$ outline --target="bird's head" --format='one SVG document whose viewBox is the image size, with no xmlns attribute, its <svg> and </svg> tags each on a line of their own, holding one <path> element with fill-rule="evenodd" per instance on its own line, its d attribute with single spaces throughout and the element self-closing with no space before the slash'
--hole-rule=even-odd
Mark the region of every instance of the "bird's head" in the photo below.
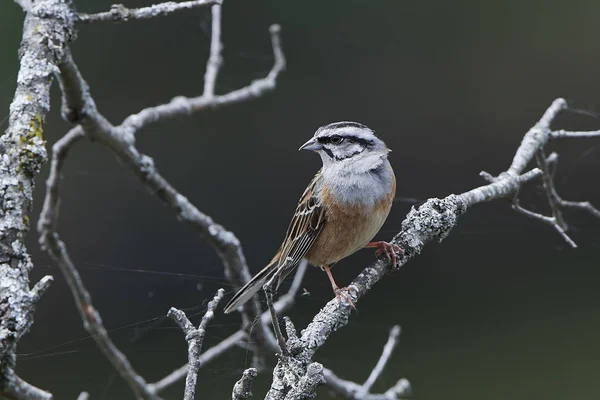
<svg viewBox="0 0 600 400">
<path fill-rule="evenodd" d="M 371 161 L 376 162 L 382 158 L 385 158 L 390 151 L 382 140 L 378 138 L 372 130 L 362 124 L 354 122 L 336 122 L 320 127 L 311 139 L 301 146 L 299 150 L 308 150 L 317 152 L 321 156 L 323 163 L 325 169 L 331 166 L 348 166 L 356 164 L 365 164 L 364 167 L 368 167 Z"/>
</svg>

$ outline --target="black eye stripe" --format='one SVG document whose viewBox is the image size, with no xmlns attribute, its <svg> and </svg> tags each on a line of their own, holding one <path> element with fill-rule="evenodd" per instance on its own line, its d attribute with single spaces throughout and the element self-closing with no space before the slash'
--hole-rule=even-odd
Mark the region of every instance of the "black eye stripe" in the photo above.
<svg viewBox="0 0 600 400">
<path fill-rule="evenodd" d="M 319 143 L 325 144 L 329 143 L 339 143 L 339 140 L 338 142 L 334 142 L 334 139 L 339 138 L 360 144 L 366 147 L 370 147 L 374 145 L 374 141 L 367 139 L 362 138 L 355 136 L 347 136 L 341 137 L 338 135 L 331 135 L 333 136 L 320 137 L 317 139 Z"/>
</svg>

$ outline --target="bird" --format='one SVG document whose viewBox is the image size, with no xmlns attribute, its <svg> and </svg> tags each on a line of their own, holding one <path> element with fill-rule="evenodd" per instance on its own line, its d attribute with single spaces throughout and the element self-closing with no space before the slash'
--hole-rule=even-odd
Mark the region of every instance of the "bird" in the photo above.
<svg viewBox="0 0 600 400">
<path fill-rule="evenodd" d="M 274 285 L 276 291 L 284 279 L 293 271 L 303 258 L 326 272 L 338 301 L 342 296 L 355 308 L 350 300 L 337 285 L 331 273 L 333 264 L 363 248 L 376 248 L 376 256 L 384 253 L 396 265 L 396 256 L 402 252 L 400 246 L 382 241 L 371 242 L 387 218 L 394 200 L 396 188 L 395 174 L 388 160 L 390 150 L 374 131 L 361 123 L 344 121 L 328 124 L 317 129 L 313 137 L 298 149 L 317 152 L 322 159 L 322 166 L 303 193 L 300 199 L 279 250 L 270 262 L 236 293 L 226 306 L 224 312 L 229 313 L 241 307 L 266 283 Z"/>
</svg>

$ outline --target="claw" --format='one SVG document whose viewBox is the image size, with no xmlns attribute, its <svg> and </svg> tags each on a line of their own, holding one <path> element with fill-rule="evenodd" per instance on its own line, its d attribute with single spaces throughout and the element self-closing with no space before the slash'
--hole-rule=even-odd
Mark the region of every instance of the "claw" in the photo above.
<svg viewBox="0 0 600 400">
<path fill-rule="evenodd" d="M 348 288 L 344 288 L 340 289 L 339 287 L 334 287 L 334 292 L 338 301 L 338 302 L 341 306 L 341 298 L 344 298 L 348 303 L 352 309 L 358 312 L 358 311 L 353 302 L 350 298 L 345 292 Z"/>
<path fill-rule="evenodd" d="M 372 242 L 368 243 L 365 247 L 370 248 L 377 248 L 374 255 L 378 256 L 383 253 L 386 255 L 388 262 L 393 263 L 394 268 L 397 264 L 397 259 L 398 255 L 402 255 L 403 251 L 401 247 L 397 244 L 393 244 L 383 241 L 379 241 L 377 242 Z"/>
</svg>

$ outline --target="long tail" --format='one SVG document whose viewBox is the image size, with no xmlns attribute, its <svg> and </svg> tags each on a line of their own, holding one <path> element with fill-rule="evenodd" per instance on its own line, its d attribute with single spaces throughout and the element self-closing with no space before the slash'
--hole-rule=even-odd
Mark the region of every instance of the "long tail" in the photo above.
<svg viewBox="0 0 600 400">
<path fill-rule="evenodd" d="M 264 284 L 268 281 L 277 270 L 278 259 L 275 259 L 259 272 L 245 285 L 235 294 L 224 309 L 224 313 L 229 313 L 237 309 L 244 304 L 262 288 Z"/>
</svg>

